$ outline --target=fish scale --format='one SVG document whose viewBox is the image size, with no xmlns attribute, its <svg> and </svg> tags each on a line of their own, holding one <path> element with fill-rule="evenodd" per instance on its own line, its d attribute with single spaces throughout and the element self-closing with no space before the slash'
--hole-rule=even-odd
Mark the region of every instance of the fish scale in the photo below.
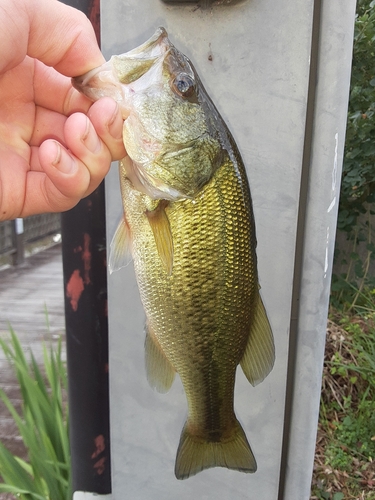
<svg viewBox="0 0 375 500">
<path fill-rule="evenodd" d="M 252 225 L 248 215 L 251 204 L 248 191 L 243 186 L 232 162 L 227 158 L 213 178 L 196 199 L 170 203 L 166 210 L 170 223 L 174 246 L 174 260 L 172 276 L 166 273 L 159 258 L 154 238 L 145 213 L 147 204 L 145 195 L 130 193 L 133 189 L 130 182 L 126 181 L 127 186 L 123 193 L 123 200 L 126 217 L 132 234 L 134 263 L 142 301 L 149 324 L 171 364 L 180 376 L 185 389 L 189 407 L 189 423 L 202 434 L 212 432 L 219 434 L 234 419 L 233 406 L 233 390 L 235 370 L 242 356 L 249 334 L 252 310 L 249 306 L 258 290 L 255 263 L 255 249 L 252 240 Z M 213 363 L 217 358 L 221 363 Z"/>
</svg>

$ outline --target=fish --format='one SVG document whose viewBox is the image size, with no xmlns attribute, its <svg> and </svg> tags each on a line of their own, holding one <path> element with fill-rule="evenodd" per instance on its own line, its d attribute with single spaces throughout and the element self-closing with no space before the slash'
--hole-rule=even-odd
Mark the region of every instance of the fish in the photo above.
<svg viewBox="0 0 375 500">
<path fill-rule="evenodd" d="M 135 49 L 111 59 L 102 66 L 72 80 L 73 86 L 94 101 L 108 94 L 118 102 L 124 119 L 123 139 L 127 155 L 118 163 L 124 213 L 111 244 L 109 266 L 112 272 L 123 266 L 130 251 L 146 318 L 145 359 L 147 377 L 151 387 L 162 393 L 169 390 L 177 373 L 181 380 L 187 399 L 188 415 L 182 431 L 175 461 L 175 477 L 185 479 L 211 467 L 223 467 L 248 473 L 256 472 L 257 463 L 245 433 L 234 412 L 234 389 L 237 366 L 240 365 L 249 382 L 254 386 L 264 380 L 274 366 L 275 350 L 272 331 L 260 293 L 257 266 L 255 224 L 250 190 L 243 161 L 232 135 L 206 91 L 191 61 L 171 43 L 165 28 L 158 28 L 152 37 Z"/>
</svg>

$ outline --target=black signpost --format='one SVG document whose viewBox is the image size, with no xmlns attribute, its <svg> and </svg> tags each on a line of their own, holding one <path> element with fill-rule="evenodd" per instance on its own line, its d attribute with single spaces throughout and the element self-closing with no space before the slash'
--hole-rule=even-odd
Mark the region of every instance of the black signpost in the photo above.
<svg viewBox="0 0 375 500">
<path fill-rule="evenodd" d="M 111 478 L 109 426 L 108 335 L 107 300 L 105 205 L 104 182 L 94 192 L 80 202 L 76 207 L 62 215 L 62 240 L 66 325 L 67 358 L 69 382 L 69 411 L 73 491 L 83 491 L 101 494 L 111 493 Z M 99 41 L 100 26 L 99 17 L 99 0 L 65 0 L 66 3 L 83 11 L 92 21 Z"/>
</svg>

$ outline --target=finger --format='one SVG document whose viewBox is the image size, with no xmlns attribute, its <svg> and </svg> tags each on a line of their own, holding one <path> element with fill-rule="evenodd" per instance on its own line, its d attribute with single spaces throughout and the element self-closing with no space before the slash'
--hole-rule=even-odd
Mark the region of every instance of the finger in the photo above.
<svg viewBox="0 0 375 500">
<path fill-rule="evenodd" d="M 1 76 L 0 109 L 0 141 L 19 151 L 23 149 L 25 143 L 27 143 L 31 135 L 34 111 L 33 92 L 31 83 L 32 79 L 33 67 L 30 58 L 25 59 L 17 67 L 10 70 Z M 0 56 L 0 65 L 2 59 Z M 2 54 L 2 48 L 0 44 L 1 50 Z"/>
<path fill-rule="evenodd" d="M 5 166 L 0 171 L 0 220 L 5 220 L 17 217 L 24 217 L 38 213 L 66 211 L 76 205 L 80 199 L 91 193 L 98 185 L 110 167 L 110 153 L 103 143 L 99 148 L 103 151 L 92 157 L 91 153 L 82 154 L 82 150 L 87 147 L 96 149 L 95 144 L 96 139 L 101 142 L 98 137 L 92 137 L 92 124 L 88 134 L 86 129 L 85 120 L 90 121 L 82 114 L 84 119 L 81 124 L 75 127 L 78 131 L 81 150 L 78 154 L 90 164 L 90 169 L 77 157 L 54 140 L 47 140 L 38 148 L 32 146 L 30 154 L 30 163 L 24 158 L 10 150 L 1 151 Z"/>
<path fill-rule="evenodd" d="M 99 129 L 98 134 L 86 116 L 80 113 L 75 114 L 68 118 L 43 108 L 37 108 L 35 132 L 31 141 L 31 152 L 30 161 L 31 169 L 35 171 L 42 170 L 57 184 L 62 180 L 61 191 L 67 195 L 77 195 L 82 197 L 95 189 L 106 174 L 111 160 L 125 156 L 125 150 L 122 139 L 122 120 L 120 111 L 116 103 L 111 99 L 106 98 L 101 102 L 96 103 L 92 114 L 96 121 Z M 70 176 L 70 169 L 74 167 L 71 162 L 71 158 L 75 159 L 86 166 L 90 177 L 88 184 L 82 186 L 74 180 L 74 171 L 72 183 Z M 70 153 L 58 151 L 55 141 L 44 141 L 48 138 L 53 138 L 70 150 Z M 57 155 L 62 155 L 57 162 Z M 61 177 L 61 173 L 68 174 Z"/>
<path fill-rule="evenodd" d="M 84 197 L 89 194 L 95 187 L 92 182 L 90 170 L 76 157 L 57 142 L 53 140 L 46 140 L 38 150 L 38 155 L 39 161 L 34 157 L 32 160 L 34 170 L 28 172 L 25 193 L 25 202 L 20 216 L 24 217 L 32 214 L 50 212 L 61 212 L 72 208 Z M 102 163 L 104 177 L 107 170 Z M 33 148 L 33 156 L 35 156 L 36 148 Z"/>
<path fill-rule="evenodd" d="M 78 76 L 103 63 L 104 59 L 97 44 L 95 34 L 91 24 L 83 13 L 73 8 L 55 0 L 35 0 L 31 1 L 19 0 L 12 0 L 1 3 L 0 29 L 0 44 L 2 55 L 0 62 L 0 73 L 16 66 L 24 59 L 27 54 L 42 61 L 47 65 L 55 67 L 59 72 L 69 76 Z"/>
<path fill-rule="evenodd" d="M 34 99 L 36 104 L 43 107 L 63 114 L 67 116 L 75 112 L 87 112 L 92 103 L 89 99 L 72 87 L 70 78 L 58 73 L 55 69 L 45 65 L 39 61 L 35 60 L 34 69 Z"/>
<path fill-rule="evenodd" d="M 38 154 L 41 167 L 51 181 L 63 195 L 74 198 L 87 196 L 98 186 L 108 171 L 111 163 L 111 155 L 109 150 L 99 137 L 89 119 L 81 113 L 76 113 L 67 119 L 64 126 L 65 141 L 69 151 L 55 141 L 47 140 L 41 144 Z M 38 163 L 33 160 L 33 167 L 38 168 Z"/>
<path fill-rule="evenodd" d="M 92 104 L 89 110 L 88 115 L 98 135 L 108 148 L 111 154 L 112 160 L 118 160 L 124 157 L 126 153 L 122 137 L 123 121 L 120 109 L 117 103 L 112 99 L 107 96 Z"/>
<path fill-rule="evenodd" d="M 109 150 L 111 154 L 112 160 L 121 159 L 126 154 L 122 138 L 123 119 L 118 104 L 110 98 L 103 98 L 92 105 L 88 112 L 88 116 L 94 126 L 97 134 Z M 38 146 L 47 139 L 54 139 L 66 146 L 64 133 L 65 123 L 67 119 L 64 115 L 50 110 L 43 107 L 37 106 L 35 113 L 35 125 L 32 136 L 29 142 L 30 146 Z"/>
<path fill-rule="evenodd" d="M 43 165 L 43 171 L 28 171 L 26 178 L 26 185 L 23 209 L 19 216 L 24 217 L 39 213 L 64 211 L 74 207 L 85 194 L 86 188 L 90 181 L 90 175 L 86 167 L 80 163 L 55 141 L 49 140 L 44 143 L 41 164 L 47 161 L 50 166 L 50 170 Z M 46 175 L 46 170 L 49 170 L 50 176 Z"/>
<path fill-rule="evenodd" d="M 0 171 L 0 221 L 20 217 L 24 202 L 24 198 L 26 174 L 28 167 L 28 163 L 26 159 L 19 155 L 11 148 L 7 148 L 0 145 L 1 157 L 2 161 Z"/>
<path fill-rule="evenodd" d="M 105 143 L 101 140 L 92 124 L 86 115 L 79 113 L 75 113 L 67 119 L 64 127 L 64 131 L 66 143 L 72 154 L 82 163 L 86 166 L 90 173 L 90 183 L 86 191 L 86 195 L 90 194 L 99 184 L 107 173 L 112 159 L 111 154 Z"/>
<path fill-rule="evenodd" d="M 38 106 L 37 105 L 35 112 L 35 122 L 32 135 L 29 142 L 29 146 L 38 146 L 47 139 L 54 139 L 66 146 L 64 136 L 64 128 L 67 117 L 57 112 Z"/>
<path fill-rule="evenodd" d="M 29 27 L 29 22 L 27 13 L 22 2 L 1 2 L 0 31 L 0 44 L 2 56 L 0 60 L 0 73 L 15 67 L 23 60 L 27 53 L 27 47 Z"/>
</svg>

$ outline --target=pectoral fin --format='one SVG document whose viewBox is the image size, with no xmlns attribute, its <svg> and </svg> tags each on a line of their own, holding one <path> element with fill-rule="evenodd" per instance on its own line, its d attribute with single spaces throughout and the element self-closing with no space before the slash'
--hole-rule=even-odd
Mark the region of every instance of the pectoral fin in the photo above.
<svg viewBox="0 0 375 500">
<path fill-rule="evenodd" d="M 240 363 L 244 373 L 250 383 L 254 386 L 262 382 L 272 369 L 275 358 L 275 351 L 272 331 L 267 316 L 262 300 L 259 294 L 256 302 L 254 315 L 248 342 L 242 359 Z"/>
<path fill-rule="evenodd" d="M 110 273 L 116 271 L 125 266 L 130 262 L 131 258 L 130 252 L 131 240 L 130 230 L 125 218 L 123 216 L 120 222 L 112 239 L 110 246 L 110 251 L 108 263 L 108 266 Z"/>
<path fill-rule="evenodd" d="M 154 235 L 155 241 L 159 256 L 167 273 L 170 275 L 172 273 L 173 263 L 173 240 L 169 220 L 165 210 L 169 202 L 165 200 L 161 200 L 155 209 L 151 211 L 146 211 L 146 215 Z"/>
<path fill-rule="evenodd" d="M 165 355 L 156 337 L 150 328 L 146 327 L 145 352 L 145 359 L 147 378 L 151 387 L 161 393 L 166 393 L 172 385 L 175 375 L 175 370 Z"/>
</svg>

